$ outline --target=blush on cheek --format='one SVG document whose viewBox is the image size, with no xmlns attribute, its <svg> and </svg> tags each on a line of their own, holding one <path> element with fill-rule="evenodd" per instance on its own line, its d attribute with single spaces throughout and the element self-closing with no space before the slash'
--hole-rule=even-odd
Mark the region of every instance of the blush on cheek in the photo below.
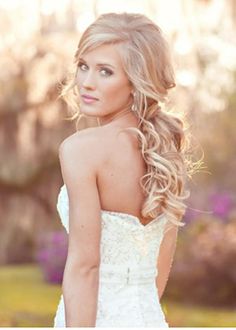
<svg viewBox="0 0 236 330">
<path fill-rule="evenodd" d="M 121 104 L 126 104 L 130 96 L 129 88 L 127 88 L 126 84 L 117 84 L 113 86 L 108 88 L 107 88 L 103 95 L 104 95 L 104 100 L 108 101 L 106 102 L 111 102 L 111 104 L 112 106 L 112 103 Z"/>
</svg>

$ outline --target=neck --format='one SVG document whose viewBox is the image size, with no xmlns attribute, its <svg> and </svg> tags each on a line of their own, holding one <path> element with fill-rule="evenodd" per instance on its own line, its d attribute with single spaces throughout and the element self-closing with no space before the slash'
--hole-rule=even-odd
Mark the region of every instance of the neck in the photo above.
<svg viewBox="0 0 236 330">
<path fill-rule="evenodd" d="M 98 118 L 98 122 L 99 126 L 102 126 L 109 123 L 114 121 L 118 119 L 119 118 L 121 118 L 127 116 L 129 114 L 133 114 L 131 109 L 129 108 L 131 107 L 126 107 L 128 108 L 125 108 L 121 111 L 120 111 L 117 113 L 105 116 L 101 118 Z"/>
</svg>

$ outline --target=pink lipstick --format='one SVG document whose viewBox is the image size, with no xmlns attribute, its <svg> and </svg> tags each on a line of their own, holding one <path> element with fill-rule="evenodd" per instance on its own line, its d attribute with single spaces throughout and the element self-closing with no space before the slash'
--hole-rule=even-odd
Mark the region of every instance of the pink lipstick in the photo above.
<svg viewBox="0 0 236 330">
<path fill-rule="evenodd" d="M 98 100 L 98 99 L 89 95 L 85 94 L 81 95 L 81 96 L 84 102 L 89 104 L 94 102 Z"/>
</svg>

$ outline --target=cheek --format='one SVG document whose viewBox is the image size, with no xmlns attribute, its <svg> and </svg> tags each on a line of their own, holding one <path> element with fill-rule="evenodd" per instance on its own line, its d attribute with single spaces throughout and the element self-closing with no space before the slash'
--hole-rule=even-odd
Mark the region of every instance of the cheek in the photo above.
<svg viewBox="0 0 236 330">
<path fill-rule="evenodd" d="M 78 74 L 76 80 L 77 85 L 80 89 L 83 85 L 84 79 L 83 74 Z"/>
<path fill-rule="evenodd" d="M 114 81 L 107 82 L 102 85 L 102 93 L 105 99 L 112 99 L 113 102 L 121 100 L 127 100 L 127 99 L 129 96 L 131 91 L 129 86 L 127 83 L 127 81 L 116 80 Z"/>
</svg>

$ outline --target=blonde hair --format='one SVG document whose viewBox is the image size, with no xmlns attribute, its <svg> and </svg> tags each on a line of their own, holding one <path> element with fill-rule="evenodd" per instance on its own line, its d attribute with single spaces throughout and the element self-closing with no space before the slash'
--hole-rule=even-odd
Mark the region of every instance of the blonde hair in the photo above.
<svg viewBox="0 0 236 330">
<path fill-rule="evenodd" d="M 105 44 L 113 44 L 120 54 L 124 69 L 134 89 L 133 107 L 132 108 L 139 120 L 138 128 L 124 128 L 137 134 L 143 158 L 146 164 L 147 172 L 139 181 L 145 195 L 145 199 L 142 208 L 142 217 L 153 219 L 164 213 L 171 223 L 178 226 L 185 226 L 180 221 L 185 212 L 186 206 L 183 201 L 191 194 L 186 188 L 186 181 L 201 164 L 201 160 L 195 163 L 187 155 L 189 142 L 185 125 L 185 118 L 179 118 L 170 111 L 162 110 L 160 103 L 165 103 L 167 99 L 168 89 L 175 87 L 174 72 L 168 45 L 160 28 L 148 18 L 142 14 L 126 13 L 108 13 L 99 16 L 95 22 L 86 29 L 81 38 L 75 56 L 76 65 L 81 55 L 88 51 Z M 64 86 L 61 95 L 76 112 L 72 119 L 78 118 L 80 120 L 79 106 L 76 97 L 78 93 L 75 77 Z"/>
</svg>

